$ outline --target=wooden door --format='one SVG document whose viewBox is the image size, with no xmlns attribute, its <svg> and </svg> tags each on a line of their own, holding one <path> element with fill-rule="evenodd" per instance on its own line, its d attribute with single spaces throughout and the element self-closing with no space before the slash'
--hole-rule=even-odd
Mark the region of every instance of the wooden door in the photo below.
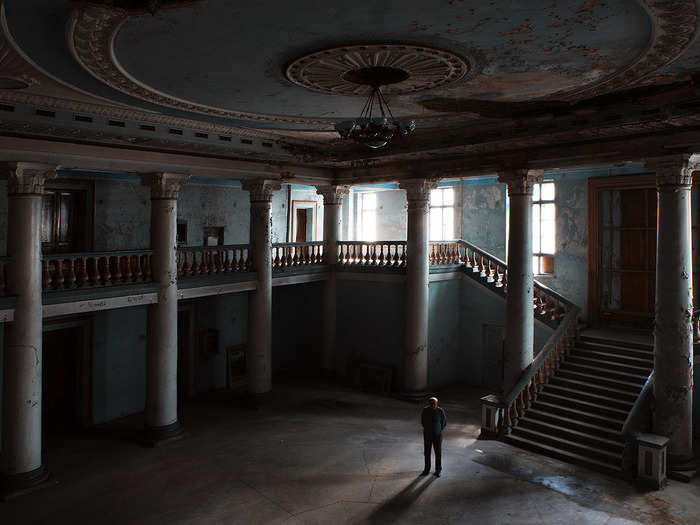
<svg viewBox="0 0 700 525">
<path fill-rule="evenodd" d="M 85 190 L 46 188 L 43 196 L 41 236 L 43 254 L 80 252 L 86 249 L 86 194 Z"/>
<path fill-rule="evenodd" d="M 310 209 L 296 209 L 296 233 L 295 242 L 307 242 L 307 214 Z"/>
<path fill-rule="evenodd" d="M 619 324 L 643 328 L 650 328 L 654 314 L 655 286 L 657 196 L 653 176 L 602 179 L 589 184 L 593 213 L 589 218 L 589 249 L 592 253 L 589 284 L 589 317 L 594 324 Z"/>
</svg>

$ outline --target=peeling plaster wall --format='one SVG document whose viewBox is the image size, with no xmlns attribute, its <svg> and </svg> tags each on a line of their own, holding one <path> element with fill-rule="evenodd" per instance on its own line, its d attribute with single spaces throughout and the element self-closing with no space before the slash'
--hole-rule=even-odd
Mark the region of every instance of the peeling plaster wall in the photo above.
<svg viewBox="0 0 700 525">
<path fill-rule="evenodd" d="M 134 249 L 148 249 L 150 245 L 150 189 L 138 182 L 100 181 L 95 182 L 95 233 L 94 246 L 96 251 L 104 251 Z"/>
<path fill-rule="evenodd" d="M 287 242 L 288 199 L 289 186 L 285 185 L 281 190 L 273 192 L 271 210 L 271 242 L 276 243 Z"/>
<path fill-rule="evenodd" d="M 377 207 L 376 240 L 380 241 L 385 240 L 407 240 L 407 204 L 406 191 L 398 189 L 377 192 Z"/>
<path fill-rule="evenodd" d="M 94 347 L 92 363 L 92 394 L 93 398 L 92 409 L 93 422 L 97 424 L 138 412 L 143 411 L 145 406 L 147 334 L 147 306 L 141 306 L 94 313 Z"/>
<path fill-rule="evenodd" d="M 461 238 L 505 261 L 506 251 L 506 186 L 497 182 L 495 177 L 481 179 L 467 179 L 463 182 L 461 194 L 461 207 L 462 225 Z"/>
<path fill-rule="evenodd" d="M 339 279 L 337 285 L 338 302 L 337 311 L 337 347 L 336 368 L 342 372 L 351 374 L 353 362 L 360 360 L 376 362 L 393 367 L 393 388 L 400 388 L 400 375 L 405 327 L 405 287 L 403 283 L 374 281 L 360 281 Z"/>
<path fill-rule="evenodd" d="M 250 200 L 248 192 L 236 187 L 212 185 L 204 185 L 186 184 L 180 191 L 178 202 L 178 222 L 187 222 L 187 246 L 202 246 L 204 238 L 203 229 L 207 227 L 224 227 L 224 244 L 244 244 L 249 242 Z"/>
<path fill-rule="evenodd" d="M 460 325 L 460 300 L 462 293 L 461 281 L 456 280 L 431 283 L 429 287 L 429 379 L 429 385 L 434 388 L 456 383 L 461 380 L 461 370 L 460 356 L 462 348 L 462 343 Z"/>
<path fill-rule="evenodd" d="M 191 327 L 194 337 L 194 384 L 197 392 L 204 392 L 227 387 L 227 347 L 247 343 L 248 311 L 248 293 L 236 293 L 202 298 L 187 303 L 194 309 L 195 324 Z M 201 350 L 201 335 L 204 330 L 218 330 L 218 346 L 217 353 L 213 355 L 204 354 Z"/>
<path fill-rule="evenodd" d="M 324 282 L 314 282 L 304 284 L 273 287 L 272 318 L 272 366 L 273 372 L 276 376 L 318 368 L 320 343 L 323 318 L 322 303 Z"/>
</svg>

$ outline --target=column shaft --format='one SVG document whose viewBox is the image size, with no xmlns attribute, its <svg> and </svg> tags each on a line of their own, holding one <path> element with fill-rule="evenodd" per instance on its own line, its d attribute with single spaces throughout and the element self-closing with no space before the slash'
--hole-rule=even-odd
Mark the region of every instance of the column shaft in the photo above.
<svg viewBox="0 0 700 525">
<path fill-rule="evenodd" d="M 323 303 L 324 320 L 322 330 L 322 341 L 320 362 L 322 370 L 329 371 L 335 369 L 337 318 L 337 283 L 335 269 L 338 259 L 338 245 L 341 217 L 341 202 L 342 196 L 348 194 L 347 186 L 323 186 L 316 189 L 317 193 L 323 195 L 324 201 L 324 258 L 329 270 L 328 279 L 324 282 Z"/>
<path fill-rule="evenodd" d="M 271 209 L 272 191 L 280 189 L 280 183 L 269 181 L 244 181 L 243 189 L 249 191 L 251 200 L 250 241 L 254 268 L 257 276 L 256 290 L 249 293 L 248 332 L 248 348 L 246 364 L 249 393 L 255 395 L 265 394 L 271 392 L 272 386 L 271 378 L 272 366 L 271 346 L 272 322 L 272 272 L 271 249 Z"/>
<path fill-rule="evenodd" d="M 509 200 L 509 226 L 507 283 L 504 350 L 503 357 L 503 389 L 506 393 L 515 385 L 523 371 L 533 359 L 534 329 L 532 246 L 532 192 L 533 184 L 541 179 L 541 172 L 530 170 L 509 170 L 500 174 L 499 179 L 508 184 Z"/>
<path fill-rule="evenodd" d="M 188 180 L 186 175 L 167 173 L 156 173 L 146 176 L 144 183 L 151 185 L 151 226 L 152 276 L 158 287 L 157 294 L 158 302 L 150 307 L 149 316 L 149 332 L 150 338 L 147 356 L 147 383 L 145 421 L 147 431 L 154 441 L 169 437 L 181 431 L 178 419 L 177 391 L 178 338 L 177 327 L 177 273 L 176 252 L 177 200 L 180 187 Z"/>
<path fill-rule="evenodd" d="M 428 227 L 430 190 L 438 185 L 432 181 L 421 180 L 401 182 L 400 187 L 407 190 L 407 262 L 405 338 L 404 363 L 404 387 L 408 393 L 425 391 L 428 387 L 428 340 L 429 318 L 429 231 Z"/>
<path fill-rule="evenodd" d="M 43 184 L 45 179 L 55 176 L 55 167 L 25 163 L 16 163 L 9 167 L 8 231 L 7 248 L 11 261 L 7 271 L 8 292 L 17 297 L 13 322 L 6 325 L 5 335 L 2 461 L 2 474 L 10 480 L 25 477 L 27 482 L 40 481 L 43 473 L 42 458 L 42 284 L 41 261 L 41 221 Z"/>
<path fill-rule="evenodd" d="M 692 404 L 693 362 L 692 313 L 693 303 L 691 217 L 690 175 L 685 163 L 676 161 L 652 166 L 656 168 L 658 192 L 656 286 L 654 335 L 655 395 L 655 432 L 670 437 L 669 449 L 672 466 L 690 461 L 693 457 L 692 436 Z"/>
</svg>

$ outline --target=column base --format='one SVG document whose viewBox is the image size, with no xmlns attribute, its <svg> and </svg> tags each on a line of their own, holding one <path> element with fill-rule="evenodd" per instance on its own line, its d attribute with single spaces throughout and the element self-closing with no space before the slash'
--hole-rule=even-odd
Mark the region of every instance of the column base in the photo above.
<svg viewBox="0 0 700 525">
<path fill-rule="evenodd" d="M 186 436 L 184 429 L 179 420 L 171 424 L 158 427 L 146 427 L 139 437 L 139 442 L 143 445 L 149 447 L 154 447 L 161 446 L 173 441 L 179 440 Z"/>
<path fill-rule="evenodd" d="M 43 465 L 35 470 L 19 474 L 3 475 L 0 478 L 0 501 L 7 501 L 46 487 L 53 484 L 49 471 Z"/>
<path fill-rule="evenodd" d="M 686 457 L 675 457 L 671 456 L 668 474 L 669 478 L 677 481 L 688 482 L 696 476 L 698 468 L 698 463 L 694 458 Z"/>
</svg>

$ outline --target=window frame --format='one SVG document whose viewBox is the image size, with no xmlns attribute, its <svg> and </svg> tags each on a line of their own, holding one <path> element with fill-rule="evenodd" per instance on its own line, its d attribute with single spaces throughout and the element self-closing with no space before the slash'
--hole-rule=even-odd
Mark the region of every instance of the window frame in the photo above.
<svg viewBox="0 0 700 525">
<path fill-rule="evenodd" d="M 431 242 L 450 241 L 456 240 L 454 235 L 456 194 L 454 186 L 445 186 L 430 190 L 429 207 L 429 239 Z M 442 210 L 441 217 L 441 237 L 436 239 L 432 237 L 433 227 L 432 223 L 433 219 L 433 209 L 438 209 Z M 449 237 L 445 236 L 445 231 L 444 210 L 449 207 L 452 211 L 452 223 L 451 228 L 452 232 L 452 236 Z M 433 197 L 433 192 L 442 192 L 442 197 L 441 201 L 443 204 L 437 205 L 432 205 Z M 444 193 L 448 189 L 452 194 L 452 204 L 444 205 Z"/>
<path fill-rule="evenodd" d="M 556 202 L 557 190 L 555 180 L 548 179 L 533 185 L 532 209 L 533 253 L 533 275 L 540 277 L 555 277 L 554 259 L 556 252 L 556 217 L 557 209 Z M 553 249 L 551 253 L 543 251 L 543 236 L 542 227 L 543 223 L 542 214 L 543 205 L 552 205 L 553 209 Z M 542 199 L 542 184 L 552 184 L 554 190 L 552 199 Z M 543 266 L 543 259 L 548 258 L 551 269 L 551 272 L 542 272 Z M 534 238 L 536 231 L 540 240 L 538 252 L 534 248 Z M 538 214 L 539 220 L 535 221 L 535 212 L 536 206 L 539 210 Z M 535 199 L 536 193 L 539 198 Z"/>
</svg>

